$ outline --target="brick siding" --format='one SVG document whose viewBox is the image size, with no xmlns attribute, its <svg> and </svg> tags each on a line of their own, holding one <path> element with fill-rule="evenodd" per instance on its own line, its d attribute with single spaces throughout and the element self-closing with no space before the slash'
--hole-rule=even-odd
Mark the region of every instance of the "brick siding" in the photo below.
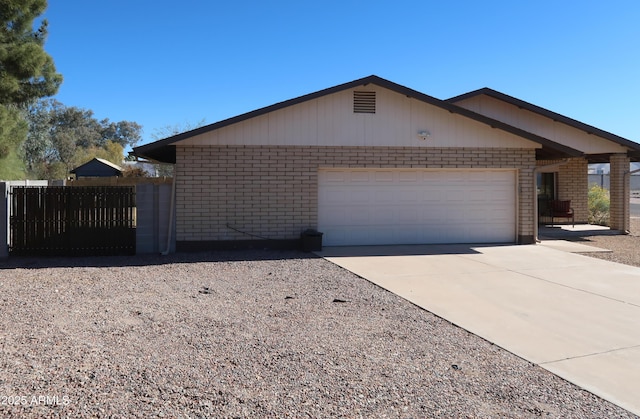
<svg viewBox="0 0 640 419">
<path fill-rule="evenodd" d="M 428 148 L 364 147 L 240 146 L 210 146 L 196 147 L 178 146 L 176 172 L 176 225 L 178 241 L 202 241 L 245 240 L 260 237 L 272 239 L 296 239 L 304 229 L 317 227 L 318 185 L 318 169 L 334 167 L 348 168 L 519 168 L 519 221 L 518 234 L 524 242 L 533 238 L 533 170 L 535 166 L 535 154 L 533 149 Z"/>
</svg>

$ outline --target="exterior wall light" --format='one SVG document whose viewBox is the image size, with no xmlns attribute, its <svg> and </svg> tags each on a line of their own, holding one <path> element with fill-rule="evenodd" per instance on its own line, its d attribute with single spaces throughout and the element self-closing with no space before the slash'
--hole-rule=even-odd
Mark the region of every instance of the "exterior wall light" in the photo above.
<svg viewBox="0 0 640 419">
<path fill-rule="evenodd" d="M 430 138 L 431 133 L 429 131 L 425 130 L 421 130 L 417 132 L 418 137 L 422 140 L 426 140 L 429 136 Z"/>
</svg>

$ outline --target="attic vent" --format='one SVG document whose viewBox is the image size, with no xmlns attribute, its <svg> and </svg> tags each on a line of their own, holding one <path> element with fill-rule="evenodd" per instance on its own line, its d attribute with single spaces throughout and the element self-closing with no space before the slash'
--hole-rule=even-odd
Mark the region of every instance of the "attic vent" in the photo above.
<svg viewBox="0 0 640 419">
<path fill-rule="evenodd" d="M 374 114 L 376 111 L 376 91 L 354 91 L 354 113 L 370 113 Z"/>
</svg>

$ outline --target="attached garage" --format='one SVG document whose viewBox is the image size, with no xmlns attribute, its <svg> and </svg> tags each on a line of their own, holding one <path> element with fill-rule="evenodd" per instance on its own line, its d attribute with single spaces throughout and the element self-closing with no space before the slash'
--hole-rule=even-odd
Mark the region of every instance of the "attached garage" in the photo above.
<svg viewBox="0 0 640 419">
<path fill-rule="evenodd" d="M 517 196 L 516 189 L 517 171 L 502 169 L 491 170 L 473 169 L 464 170 L 454 169 L 445 170 L 421 169 L 346 169 L 320 169 L 318 173 L 318 229 L 324 233 L 323 242 L 327 245 L 362 245 L 440 243 L 486 243 L 515 242 L 517 238 Z"/>
<path fill-rule="evenodd" d="M 584 157 L 573 141 L 568 146 L 546 137 L 547 131 L 556 132 L 558 118 L 517 128 L 501 120 L 515 112 L 511 105 L 503 111 L 482 115 L 485 102 L 478 104 L 472 98 L 460 99 L 468 108 L 440 100 L 375 76 L 370 76 L 265 107 L 134 149 L 135 155 L 174 164 L 176 244 L 178 251 L 232 248 L 298 247 L 302 233 L 309 229 L 321 230 L 325 246 L 443 243 L 534 243 L 536 228 L 536 161 L 563 162 Z M 597 131 L 593 128 L 578 141 L 589 142 Z M 534 133 L 527 131 L 539 125 L 541 129 Z M 620 156 L 620 169 L 627 157 Z"/>
</svg>

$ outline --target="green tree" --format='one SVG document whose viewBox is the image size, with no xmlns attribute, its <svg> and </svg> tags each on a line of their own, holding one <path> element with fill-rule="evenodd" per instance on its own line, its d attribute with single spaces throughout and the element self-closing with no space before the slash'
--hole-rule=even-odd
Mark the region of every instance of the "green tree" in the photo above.
<svg viewBox="0 0 640 419">
<path fill-rule="evenodd" d="M 0 160 L 0 179 L 12 180 L 17 179 L 23 179 L 25 170 L 23 162 L 21 158 L 15 151 L 11 151 L 6 157 Z"/>
<path fill-rule="evenodd" d="M 28 173 L 32 173 L 36 172 L 35 168 L 42 165 L 43 162 L 48 161 L 47 154 L 52 149 L 51 136 L 51 117 L 49 112 L 49 108 L 54 100 L 47 100 L 43 99 L 32 103 L 27 109 L 26 118 L 28 122 L 28 132 L 26 140 L 22 145 L 22 151 L 26 168 Z"/>
<path fill-rule="evenodd" d="M 185 132 L 199 128 L 207 124 L 204 118 L 195 123 L 186 122 L 182 124 L 168 125 L 155 129 L 151 136 L 154 141 L 156 141 L 176 135 Z M 173 164 L 157 163 L 157 172 L 159 177 L 173 177 Z"/>
<path fill-rule="evenodd" d="M 609 191 L 596 184 L 593 184 L 588 191 L 588 207 L 589 211 L 588 220 L 590 224 L 603 225 L 609 225 L 610 205 L 610 200 Z"/>
<path fill-rule="evenodd" d="M 0 106 L 0 159 L 7 157 L 7 156 L 19 146 L 21 140 L 25 138 L 28 130 L 28 126 L 26 122 L 22 117 L 19 110 L 13 105 L 7 106 Z"/>
<path fill-rule="evenodd" d="M 123 148 L 119 143 L 108 140 L 103 147 L 79 148 L 77 149 L 75 154 L 72 159 L 72 168 L 76 167 L 89 161 L 95 157 L 101 158 L 109 161 L 117 165 L 122 165 L 124 159 L 123 152 Z"/>
<path fill-rule="evenodd" d="M 27 131 L 21 108 L 33 101 L 56 93 L 62 81 L 62 76 L 56 72 L 53 60 L 44 50 L 44 45 L 47 35 L 47 21 L 43 19 L 38 29 L 34 30 L 34 20 L 43 13 L 47 5 L 46 0 L 0 0 L 0 164 L 7 164 L 1 160 L 14 153 L 26 137 Z"/>
<path fill-rule="evenodd" d="M 4 106 L 0 104 L 0 180 L 24 179 L 24 166 L 19 155 L 18 150 L 21 141 L 25 138 L 27 131 L 27 125 L 16 106 L 12 105 Z"/>
<path fill-rule="evenodd" d="M 99 121 L 94 117 L 93 111 L 76 107 L 68 107 L 54 99 L 38 101 L 30 106 L 28 114 L 29 126 L 29 135 L 22 148 L 26 165 L 31 177 L 44 178 L 65 178 L 69 170 L 95 157 L 104 158 L 116 164 L 122 164 L 124 146 L 136 144 L 140 140 L 142 127 L 137 123 L 128 121 L 110 122 L 107 118 Z"/>
<path fill-rule="evenodd" d="M 100 142 L 103 143 L 107 141 L 115 142 L 119 144 L 124 148 L 128 146 L 132 147 L 136 145 L 141 139 L 142 126 L 134 122 L 129 121 L 111 122 L 107 119 L 100 121 L 101 129 L 101 135 Z"/>
<path fill-rule="evenodd" d="M 59 102 L 54 101 L 51 115 L 52 131 L 52 135 L 55 142 L 56 136 L 69 137 L 76 148 L 77 147 L 88 148 L 98 146 L 100 141 L 102 128 L 98 121 L 93 116 L 93 111 L 74 107 L 68 107 Z M 68 159 L 61 158 L 62 162 Z"/>
<path fill-rule="evenodd" d="M 48 20 L 43 20 L 37 30 L 33 30 L 34 20 L 43 13 L 47 6 L 47 0 L 0 0 L 0 104 L 23 104 L 39 98 L 55 95 L 62 81 L 62 76 L 56 72 L 53 60 L 44 50 L 44 45 L 47 35 Z"/>
</svg>

